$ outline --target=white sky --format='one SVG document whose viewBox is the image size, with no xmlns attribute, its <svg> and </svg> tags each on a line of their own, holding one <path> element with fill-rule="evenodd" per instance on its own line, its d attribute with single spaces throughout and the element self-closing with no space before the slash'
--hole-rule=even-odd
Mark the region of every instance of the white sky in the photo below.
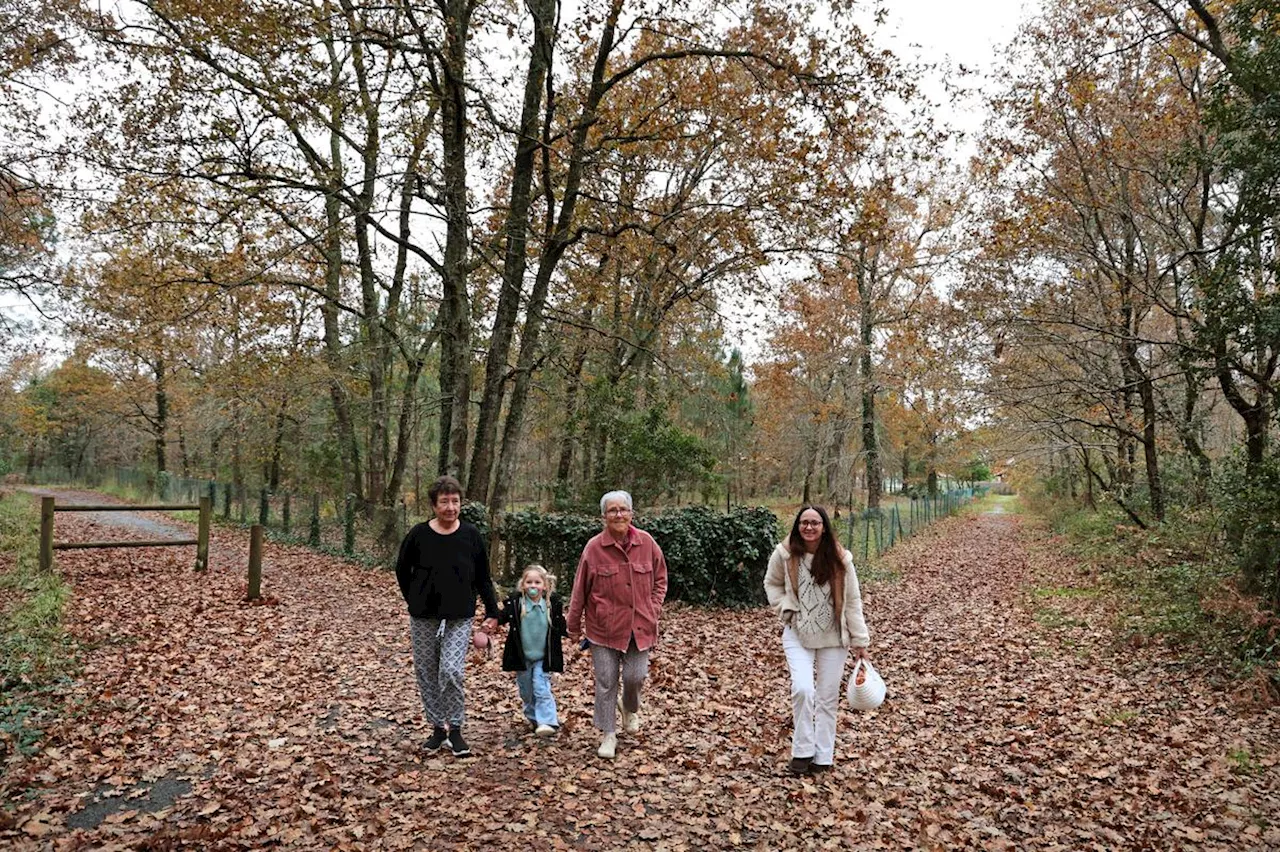
<svg viewBox="0 0 1280 852">
<path fill-rule="evenodd" d="M 897 54 L 910 55 L 907 44 L 919 44 L 923 57 L 932 59 L 948 54 L 954 61 L 978 67 L 989 67 L 1000 46 L 1011 39 L 1020 23 L 1039 5 L 1035 0 L 987 0 L 980 4 L 962 3 L 951 0 L 892 0 L 889 4 L 889 18 L 884 32 L 902 40 L 889 45 Z"/>
<path fill-rule="evenodd" d="M 950 0 L 887 0 L 889 18 L 877 34 L 878 41 L 903 59 L 939 67 L 926 81 L 924 88 L 931 99 L 943 104 L 939 117 L 942 122 L 969 133 L 977 133 L 987 115 L 976 94 L 989 86 L 1003 55 L 1005 46 L 1013 39 L 1022 23 L 1039 9 L 1041 0 L 987 0 L 981 3 L 967 3 Z M 946 76 L 953 85 L 958 83 L 971 92 L 970 99 L 952 101 L 947 95 L 942 78 L 948 68 L 956 70 Z M 957 71 L 961 66 L 971 74 L 961 78 Z"/>
</svg>

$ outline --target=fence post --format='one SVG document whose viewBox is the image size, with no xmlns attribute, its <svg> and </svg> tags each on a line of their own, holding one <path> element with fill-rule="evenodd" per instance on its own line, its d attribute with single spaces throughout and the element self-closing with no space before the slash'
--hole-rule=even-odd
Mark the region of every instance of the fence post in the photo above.
<svg viewBox="0 0 1280 852">
<path fill-rule="evenodd" d="M 264 527 L 268 526 L 269 514 L 269 496 L 267 487 L 260 488 L 259 515 L 259 519 L 258 523 Z"/>
<path fill-rule="evenodd" d="M 207 570 L 208 564 L 208 549 L 213 501 L 211 496 L 200 497 L 199 504 L 199 512 L 196 561 L 195 569 L 200 572 Z"/>
<path fill-rule="evenodd" d="M 51 572 L 53 565 L 53 538 L 55 497 L 41 497 L 41 511 L 39 557 L 39 568 L 41 572 Z"/>
<path fill-rule="evenodd" d="M 869 544 L 871 532 L 871 518 L 869 514 L 865 517 L 864 530 L 863 553 L 862 555 L 864 564 L 869 559 Z"/>
<path fill-rule="evenodd" d="M 290 533 L 291 521 L 290 493 L 286 492 L 283 497 L 282 514 L 282 520 L 283 532 L 287 537 Z"/>
<path fill-rule="evenodd" d="M 250 532 L 250 541 L 248 575 L 247 600 L 255 600 L 260 597 L 262 553 L 263 545 L 263 525 L 252 525 Z"/>
<path fill-rule="evenodd" d="M 318 547 L 320 544 L 320 506 L 321 502 L 319 492 L 313 493 L 311 516 L 309 528 L 309 541 L 310 545 Z"/>
<path fill-rule="evenodd" d="M 344 554 L 350 556 L 354 554 L 355 532 L 355 496 L 352 494 L 347 494 L 345 499 L 344 516 Z"/>
</svg>

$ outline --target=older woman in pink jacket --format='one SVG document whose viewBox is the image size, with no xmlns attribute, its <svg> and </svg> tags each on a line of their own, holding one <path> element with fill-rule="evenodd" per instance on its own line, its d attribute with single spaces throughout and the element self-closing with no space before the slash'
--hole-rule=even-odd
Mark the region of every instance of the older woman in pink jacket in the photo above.
<svg viewBox="0 0 1280 852">
<path fill-rule="evenodd" d="M 621 710 L 624 731 L 638 733 L 641 688 L 648 674 L 648 656 L 657 639 L 657 627 L 667 588 L 667 567 L 661 549 L 649 533 L 632 526 L 633 500 L 626 491 L 610 491 L 600 499 L 604 530 L 587 542 L 577 568 L 567 618 L 568 635 L 576 644 L 584 630 L 591 647 L 595 684 L 594 724 L 604 735 L 596 754 L 603 759 L 614 759 L 617 745 L 617 710 Z"/>
</svg>

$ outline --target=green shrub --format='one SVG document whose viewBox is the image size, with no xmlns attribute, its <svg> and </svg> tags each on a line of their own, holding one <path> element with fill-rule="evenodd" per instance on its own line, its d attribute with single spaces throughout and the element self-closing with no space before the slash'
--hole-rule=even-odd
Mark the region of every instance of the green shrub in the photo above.
<svg viewBox="0 0 1280 852">
<path fill-rule="evenodd" d="M 541 564 L 557 578 L 557 590 L 567 598 L 579 558 L 586 543 L 602 529 L 600 518 L 587 515 L 560 513 L 543 514 L 530 510 L 506 513 L 502 517 L 501 534 L 511 555 L 511 569 L 517 574 L 529 563 Z"/>
<path fill-rule="evenodd" d="M 1272 455 L 1248 473 L 1243 459 L 1237 456 L 1225 463 L 1214 483 L 1215 503 L 1223 509 L 1228 542 L 1237 552 L 1246 591 L 1263 599 L 1273 611 L 1280 610 L 1280 456 Z"/>
<path fill-rule="evenodd" d="M 752 606 L 764 603 L 763 578 L 767 561 L 777 540 L 777 519 L 767 507 L 737 508 L 726 515 L 706 507 L 690 507 L 636 519 L 636 526 L 651 533 L 662 548 L 669 570 L 668 599 L 709 606 Z M 602 529 L 599 517 L 558 513 L 543 514 L 524 510 L 504 515 L 501 532 L 513 556 L 515 572 L 531 562 L 539 563 L 557 576 L 557 588 L 567 597 L 584 545 Z"/>
<path fill-rule="evenodd" d="M 763 579 L 768 559 L 777 541 L 777 519 L 769 509 L 761 507 L 735 509 L 726 515 L 705 507 L 691 507 L 661 514 L 649 520 L 645 527 L 662 546 L 669 568 L 669 597 L 697 605 L 714 606 L 752 606 L 764 604 Z"/>
<path fill-rule="evenodd" d="M 476 526 L 483 537 L 488 538 L 490 529 L 488 508 L 483 504 L 474 501 L 464 502 L 460 509 L 459 516 L 461 520 L 466 521 Z"/>
</svg>

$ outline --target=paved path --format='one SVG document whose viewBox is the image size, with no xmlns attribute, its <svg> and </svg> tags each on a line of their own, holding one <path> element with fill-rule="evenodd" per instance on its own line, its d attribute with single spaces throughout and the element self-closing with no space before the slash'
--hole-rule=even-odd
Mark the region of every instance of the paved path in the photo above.
<svg viewBox="0 0 1280 852">
<path fill-rule="evenodd" d="M 190 533 L 176 522 L 165 523 L 163 513 L 145 512 L 112 511 L 108 512 L 90 512 L 74 513 L 92 524 L 104 527 L 112 527 L 140 534 L 145 537 L 158 539 L 190 537 Z M 38 497 L 53 496 L 57 505 L 119 505 L 126 508 L 129 504 L 117 499 L 94 492 L 63 488 L 32 486 L 23 486 L 19 489 Z M 55 516 L 55 531 L 59 520 L 68 518 L 68 513 Z"/>
</svg>

